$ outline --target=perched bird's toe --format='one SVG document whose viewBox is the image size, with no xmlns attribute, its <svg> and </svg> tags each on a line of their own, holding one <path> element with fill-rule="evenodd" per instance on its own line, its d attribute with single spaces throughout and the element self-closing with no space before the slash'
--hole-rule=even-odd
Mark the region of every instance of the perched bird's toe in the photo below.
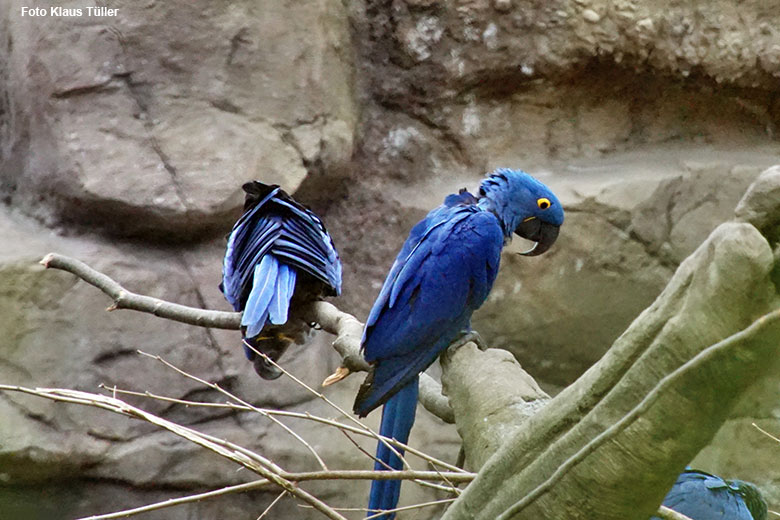
<svg viewBox="0 0 780 520">
<path fill-rule="evenodd" d="M 489 348 L 487 344 L 478 332 L 473 330 L 469 330 L 467 331 L 463 331 L 459 337 L 454 341 L 450 345 L 448 349 L 455 350 L 461 347 L 470 342 L 475 343 L 480 350 L 485 350 Z"/>
</svg>

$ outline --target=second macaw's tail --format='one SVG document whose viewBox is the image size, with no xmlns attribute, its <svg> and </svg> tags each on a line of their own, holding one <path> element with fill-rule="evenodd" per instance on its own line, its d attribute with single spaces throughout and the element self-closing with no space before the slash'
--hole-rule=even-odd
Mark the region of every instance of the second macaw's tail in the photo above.
<svg viewBox="0 0 780 520">
<path fill-rule="evenodd" d="M 380 434 L 385 437 L 394 439 L 404 444 L 408 442 L 409 434 L 414 422 L 418 396 L 418 376 L 403 387 L 384 404 L 380 429 Z M 369 499 L 369 512 L 367 516 L 371 516 L 383 510 L 391 510 L 396 508 L 399 499 L 401 480 L 376 480 L 372 481 Z M 403 470 L 403 464 L 398 455 L 382 442 L 378 442 L 374 470 Z M 395 513 L 388 513 L 377 518 L 384 520 L 391 520 L 395 517 Z M 403 449 L 392 447 L 398 454 L 403 455 Z"/>
</svg>

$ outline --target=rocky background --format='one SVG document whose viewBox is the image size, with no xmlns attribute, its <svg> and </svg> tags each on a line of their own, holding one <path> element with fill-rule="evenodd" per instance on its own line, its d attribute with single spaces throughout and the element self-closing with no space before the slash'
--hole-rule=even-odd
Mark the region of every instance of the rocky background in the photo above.
<svg viewBox="0 0 780 520">
<path fill-rule="evenodd" d="M 540 258 L 521 258 L 507 252 L 496 288 L 473 322 L 490 345 L 511 350 L 546 389 L 554 393 L 581 374 L 658 294 L 677 266 L 719 222 L 730 219 L 741 194 L 763 169 L 780 161 L 776 127 L 780 117 L 780 13 L 763 2 L 588 0 L 529 2 L 510 0 L 281 1 L 276 0 L 101 2 L 120 11 L 118 17 L 21 17 L 22 0 L 0 1 L 0 383 L 97 391 L 99 384 L 190 399 L 221 400 L 216 394 L 135 352 L 141 348 L 259 404 L 332 416 L 333 412 L 292 382 L 259 380 L 242 357 L 238 332 L 199 329 L 127 311 L 106 313 L 108 298 L 65 272 L 44 272 L 36 262 L 50 250 L 74 256 L 109 274 L 134 291 L 185 304 L 228 310 L 218 289 L 224 238 L 241 208 L 240 184 L 255 178 L 279 184 L 321 213 L 339 249 L 345 267 L 344 295 L 336 304 L 363 320 L 410 225 L 453 190 L 476 187 L 483 173 L 497 166 L 522 167 L 553 187 L 566 206 L 567 220 L 555 249 Z M 219 458 L 147 425 L 100 411 L 3 392 L 0 396 L 0 511 L 3 518 L 56 520 L 112 511 L 250 479 Z M 780 433 L 780 376 L 760 387 L 694 463 L 698 468 L 759 483 L 775 510 L 780 510 L 780 447 L 750 425 Z M 255 415 L 183 407 L 139 398 L 130 400 L 158 414 L 258 450 L 291 471 L 315 468 L 308 451 L 277 427 Z M 149 519 L 255 519 L 277 493 L 251 492 L 147 514 Z M 339 432 L 298 421 L 292 424 L 333 467 L 366 468 L 369 464 Z M 339 363 L 324 334 L 286 356 L 286 367 L 314 386 Z M 421 410 L 411 443 L 453 462 L 460 446 L 454 429 Z M 308 485 L 332 506 L 362 506 L 368 483 Z M 326 391 L 338 403 L 349 409 L 360 375 Z M 271 518 L 313 518 L 317 516 L 286 499 L 273 509 Z M 430 500 L 434 494 L 407 484 L 402 504 Z M 436 518 L 435 508 L 404 518 Z M 58 7 L 85 7 L 65 0 Z"/>
</svg>

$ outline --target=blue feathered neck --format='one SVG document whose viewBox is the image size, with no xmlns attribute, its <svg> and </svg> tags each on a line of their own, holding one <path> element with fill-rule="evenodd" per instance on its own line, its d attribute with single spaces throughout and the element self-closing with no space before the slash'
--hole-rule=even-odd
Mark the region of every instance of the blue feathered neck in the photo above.
<svg viewBox="0 0 780 520">
<path fill-rule="evenodd" d="M 479 189 L 478 205 L 484 210 L 492 212 L 498 219 L 501 224 L 504 236 L 508 241 L 520 223 L 529 218 L 538 218 L 543 221 L 558 226 L 562 225 L 564 218 L 563 210 L 560 202 L 547 186 L 523 171 L 504 168 L 499 168 L 489 174 L 482 182 Z M 547 199 L 549 206 L 545 207 L 540 206 L 540 201 Z"/>
</svg>

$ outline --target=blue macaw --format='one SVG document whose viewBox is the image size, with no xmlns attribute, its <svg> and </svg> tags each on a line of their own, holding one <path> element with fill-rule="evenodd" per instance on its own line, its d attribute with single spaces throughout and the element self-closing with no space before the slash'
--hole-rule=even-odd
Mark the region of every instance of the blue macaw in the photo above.
<svg viewBox="0 0 780 520">
<path fill-rule="evenodd" d="M 555 241 L 564 218 L 562 206 L 553 193 L 543 184 L 522 171 L 498 169 L 483 179 L 477 197 L 464 190 L 446 197 L 445 202 L 414 226 L 396 259 L 368 316 L 362 340 L 362 353 L 372 367 L 356 398 L 354 412 L 361 417 L 384 404 L 380 430 L 381 435 L 406 443 L 414 421 L 418 392 L 418 376 L 460 335 L 470 330 L 470 316 L 486 299 L 497 275 L 502 247 L 510 241 L 513 232 L 537 243 L 526 255 L 542 255 Z M 372 481 L 369 503 L 369 511 L 395 509 L 400 491 L 400 480 Z M 375 470 L 402 469 L 401 460 L 381 441 L 377 449 Z M 396 515 L 389 513 L 382 518 L 391 519 Z"/>
<path fill-rule="evenodd" d="M 244 184 L 245 197 L 244 212 L 235 224 L 229 236 L 223 264 L 223 278 L 219 288 L 236 311 L 243 312 L 241 323 L 245 353 L 259 375 L 265 379 L 276 379 L 283 372 L 251 349 L 254 348 L 277 361 L 292 342 L 302 343 L 311 326 L 295 315 L 295 310 L 305 303 L 330 295 L 340 295 L 342 267 L 334 245 L 321 220 L 311 211 L 295 201 L 277 185 L 268 185 L 255 181 Z"/>
<path fill-rule="evenodd" d="M 767 504 L 757 487 L 751 483 L 738 480 L 725 480 L 717 476 L 706 473 L 702 471 L 687 468 L 678 478 L 674 485 L 664 499 L 663 505 L 688 517 L 692 520 L 766 520 L 768 512 Z M 659 520 L 656 516 L 651 520 Z"/>
</svg>

